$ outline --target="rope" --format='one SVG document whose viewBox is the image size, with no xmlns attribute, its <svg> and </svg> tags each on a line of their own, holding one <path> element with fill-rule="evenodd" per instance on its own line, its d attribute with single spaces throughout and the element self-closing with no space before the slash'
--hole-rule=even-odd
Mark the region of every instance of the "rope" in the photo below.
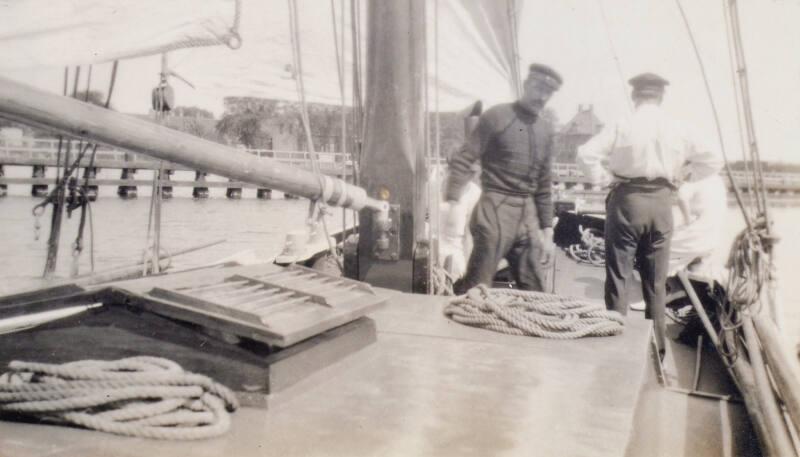
<svg viewBox="0 0 800 457">
<path fill-rule="evenodd" d="M 0 376 L 0 412 L 26 415 L 52 422 L 72 424 L 95 430 L 129 436 L 157 439 L 190 440 L 210 438 L 224 434 L 230 427 L 230 413 L 238 408 L 238 402 L 230 390 L 205 376 L 183 371 L 179 365 L 169 360 L 155 357 L 132 357 L 113 361 L 84 360 L 60 365 L 17 361 L 9 363 L 9 371 Z"/>
<path fill-rule="evenodd" d="M 444 268 L 436 264 L 434 264 L 431 269 L 432 294 L 436 295 L 451 296 L 455 295 L 453 288 L 456 278 Z"/>
<path fill-rule="evenodd" d="M 728 297 L 735 310 L 742 310 L 752 306 L 759 301 L 763 286 L 770 277 L 770 269 L 769 252 L 775 239 L 768 234 L 766 219 L 760 218 L 751 229 L 746 229 L 738 234 L 732 245 L 727 264 L 729 274 L 726 288 Z"/>
<path fill-rule="evenodd" d="M 595 266 L 605 266 L 605 241 L 602 233 L 594 229 L 588 228 L 584 229 L 580 224 L 578 230 L 581 234 L 581 242 L 569 246 L 566 250 L 567 254 L 574 260 L 580 263 L 588 263 Z"/>
<path fill-rule="evenodd" d="M 301 108 L 301 119 L 307 141 L 308 150 L 313 172 L 318 179 L 321 191 L 320 198 L 324 195 L 325 180 L 318 162 L 318 156 L 314 146 L 305 94 L 302 61 L 302 51 L 299 26 L 299 15 L 296 0 L 289 0 L 290 30 L 293 56 L 296 72 L 295 80 Z M 319 208 L 317 221 L 321 221 L 324 235 L 327 241 L 330 255 L 335 258 L 340 271 L 343 271 L 343 266 L 336 255 L 336 251 L 330 237 L 325 216 L 327 212 L 327 207 L 324 198 L 310 201 L 309 213 L 311 214 L 315 207 Z"/>
<path fill-rule="evenodd" d="M 95 269 L 94 240 L 93 215 L 92 214 L 91 203 L 88 197 L 84 199 L 84 203 L 81 214 L 81 221 L 74 245 L 82 250 L 84 228 L 85 227 L 86 214 L 88 211 L 90 232 L 90 260 L 91 272 L 93 273 Z M 112 96 L 114 89 L 118 69 L 119 61 L 115 60 L 112 65 L 109 87 L 104 105 L 105 109 L 109 109 Z M 89 162 L 88 169 L 93 169 L 94 167 L 98 145 L 96 142 L 93 147 Z M 85 197 L 87 195 L 89 183 L 89 174 L 86 173 L 82 190 Z M 87 86 L 87 99 L 89 89 Z"/>
<path fill-rule="evenodd" d="M 444 314 L 453 320 L 463 324 L 512 335 L 533 336 L 556 339 L 571 339 L 589 336 L 609 336 L 622 334 L 625 319 L 618 312 L 606 310 L 603 306 L 573 298 L 538 292 L 509 289 L 490 289 L 483 285 L 479 285 L 462 296 L 453 299 L 444 310 Z"/>
</svg>

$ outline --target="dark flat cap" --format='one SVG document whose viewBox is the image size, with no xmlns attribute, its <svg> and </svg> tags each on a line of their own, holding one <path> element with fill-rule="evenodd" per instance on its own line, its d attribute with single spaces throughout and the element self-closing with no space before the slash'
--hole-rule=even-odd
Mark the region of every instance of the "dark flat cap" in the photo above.
<svg viewBox="0 0 800 457">
<path fill-rule="evenodd" d="M 563 80 L 559 73 L 550 67 L 539 63 L 534 63 L 529 66 L 529 77 L 534 77 L 544 81 L 555 90 L 559 89 L 563 82 Z"/>
<path fill-rule="evenodd" d="M 664 87 L 670 83 L 667 80 L 660 76 L 653 73 L 642 73 L 630 79 L 629 82 L 635 90 L 659 90 L 663 91 Z"/>
</svg>

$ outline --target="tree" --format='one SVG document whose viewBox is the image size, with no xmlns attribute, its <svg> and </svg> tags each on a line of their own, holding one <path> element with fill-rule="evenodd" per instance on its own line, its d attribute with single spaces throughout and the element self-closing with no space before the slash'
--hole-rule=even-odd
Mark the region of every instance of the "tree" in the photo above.
<svg viewBox="0 0 800 457">
<path fill-rule="evenodd" d="M 213 113 L 205 109 L 193 106 L 178 106 L 172 110 L 172 114 L 176 116 L 186 117 L 190 118 L 194 118 L 213 119 L 214 117 Z"/>
<path fill-rule="evenodd" d="M 271 140 L 270 135 L 263 131 L 261 124 L 264 117 L 258 113 L 250 111 L 225 114 L 216 125 L 216 131 L 221 135 L 244 145 L 248 148 L 269 148 Z"/>
<path fill-rule="evenodd" d="M 167 116 L 162 120 L 163 124 L 173 129 L 181 131 L 201 138 L 220 143 L 224 143 L 224 139 L 216 129 L 213 119 L 175 116 Z"/>
</svg>

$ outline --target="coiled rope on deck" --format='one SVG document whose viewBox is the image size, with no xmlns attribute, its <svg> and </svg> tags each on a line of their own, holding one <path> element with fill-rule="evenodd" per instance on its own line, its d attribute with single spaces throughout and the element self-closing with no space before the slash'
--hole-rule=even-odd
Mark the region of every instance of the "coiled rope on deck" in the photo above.
<svg viewBox="0 0 800 457">
<path fill-rule="evenodd" d="M 444 311 L 445 315 L 459 323 L 513 335 L 532 336 L 556 339 L 571 339 L 589 336 L 610 336 L 619 334 L 623 331 L 624 319 L 618 312 L 606 310 L 603 306 L 579 299 L 538 292 L 509 289 L 493 289 L 480 285 L 468 291 L 466 295 L 451 300 Z"/>
<path fill-rule="evenodd" d="M 20 414 L 51 422 L 72 424 L 95 430 L 130 436 L 156 439 L 189 440 L 210 438 L 226 433 L 230 426 L 230 413 L 238 407 L 238 402 L 230 390 L 205 376 L 184 371 L 178 364 L 167 359 L 152 357 L 133 357 L 114 361 L 85 360 L 60 365 L 18 361 L 11 361 L 9 371 L 0 376 L 0 412 Z"/>
</svg>

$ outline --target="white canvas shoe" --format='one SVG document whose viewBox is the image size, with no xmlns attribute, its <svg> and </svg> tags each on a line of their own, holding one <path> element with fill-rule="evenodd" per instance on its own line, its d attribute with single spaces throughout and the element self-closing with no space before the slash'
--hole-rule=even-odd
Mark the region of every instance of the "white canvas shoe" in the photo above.
<svg viewBox="0 0 800 457">
<path fill-rule="evenodd" d="M 645 303 L 643 300 L 639 300 L 630 304 L 629 306 L 631 310 L 640 311 L 644 311 L 645 309 Z"/>
</svg>

